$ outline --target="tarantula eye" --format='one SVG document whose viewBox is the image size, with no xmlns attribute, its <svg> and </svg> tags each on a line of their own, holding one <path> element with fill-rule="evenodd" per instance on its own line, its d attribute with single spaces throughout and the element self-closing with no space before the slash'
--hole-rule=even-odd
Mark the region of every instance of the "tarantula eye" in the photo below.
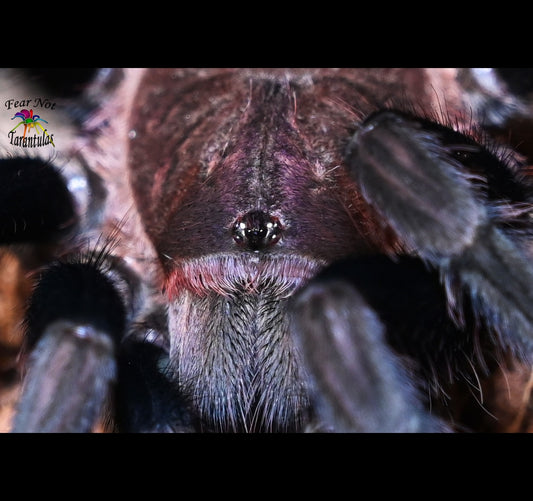
<svg viewBox="0 0 533 501">
<path fill-rule="evenodd" d="M 282 228 L 278 218 L 270 215 L 262 211 L 250 211 L 242 216 L 238 217 L 233 226 L 232 232 L 233 238 L 239 245 L 245 246 L 252 250 L 257 250 L 265 248 L 278 242 L 281 236 L 281 232 Z"/>
</svg>

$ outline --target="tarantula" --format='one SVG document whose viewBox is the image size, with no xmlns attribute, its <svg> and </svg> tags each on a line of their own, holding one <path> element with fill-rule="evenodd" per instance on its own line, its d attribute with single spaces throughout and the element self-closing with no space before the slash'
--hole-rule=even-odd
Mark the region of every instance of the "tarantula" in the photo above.
<svg viewBox="0 0 533 501">
<path fill-rule="evenodd" d="M 9 371 L 16 394 L 9 429 L 14 432 L 304 432 L 410 432 L 473 431 L 484 429 L 478 416 L 499 417 L 483 397 L 483 384 L 504 371 L 508 379 L 517 367 L 528 377 L 533 346 L 532 183 L 529 168 L 531 159 L 532 71 L 508 69 L 281 69 L 267 68 L 52 70 L 36 69 L 3 70 L 0 79 L 3 98 L 0 237 L 6 252 L 16 257 L 27 285 L 21 329 L 25 337 Z M 35 96 L 54 107 L 35 109 L 55 141 L 40 148 L 13 144 L 8 120 Z"/>
</svg>

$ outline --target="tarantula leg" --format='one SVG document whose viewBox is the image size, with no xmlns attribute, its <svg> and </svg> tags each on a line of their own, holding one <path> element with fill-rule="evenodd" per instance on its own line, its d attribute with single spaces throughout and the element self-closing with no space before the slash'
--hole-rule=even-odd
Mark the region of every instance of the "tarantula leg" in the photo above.
<svg viewBox="0 0 533 501">
<path fill-rule="evenodd" d="M 460 68 L 457 77 L 465 93 L 465 97 L 481 122 L 486 126 L 493 128 L 504 128 L 513 121 L 518 128 L 518 133 L 521 137 L 521 121 L 525 119 L 530 121 L 533 117 L 533 68 Z M 521 138 L 526 141 L 529 137 Z"/>
<path fill-rule="evenodd" d="M 449 431 L 445 425 L 426 411 L 418 393 L 421 388 L 415 388 L 412 378 L 390 346 L 386 334 L 389 327 L 369 304 L 367 298 L 394 290 L 376 286 L 376 278 L 367 273 L 368 269 L 379 271 L 383 263 L 353 261 L 338 263 L 319 275 L 295 296 L 292 313 L 293 330 L 296 344 L 301 354 L 311 382 L 311 400 L 321 424 L 336 432 L 436 432 Z M 380 303 L 387 306 L 390 298 L 383 298 Z M 419 325 L 420 318 L 415 318 L 412 325 Z"/>
<path fill-rule="evenodd" d="M 447 290 L 450 308 L 461 324 L 461 294 L 466 290 L 471 297 L 474 308 L 500 337 L 500 341 L 521 352 L 530 352 L 533 345 L 533 268 L 520 247 L 492 219 L 491 201 L 478 189 L 485 174 L 481 165 L 477 170 L 470 170 L 458 160 L 475 148 L 469 144 L 462 148 L 443 142 L 441 129 L 430 127 L 423 121 L 390 110 L 372 115 L 354 136 L 349 146 L 347 158 L 352 174 L 358 183 L 365 198 L 394 230 L 411 253 L 436 266 L 440 271 Z"/>
<path fill-rule="evenodd" d="M 27 317 L 27 349 L 29 353 L 26 374 L 12 429 L 13 432 L 87 432 L 92 430 L 101 415 L 112 385 L 116 378 L 116 346 L 124 334 L 126 314 L 123 300 L 112 282 L 94 263 L 86 262 L 61 263 L 53 265 L 44 272 L 31 299 Z"/>
<path fill-rule="evenodd" d="M 19 157 L 15 158 L 0 160 L 0 240 L 1 244 L 22 243 L 39 243 L 59 237 L 72 228 L 76 221 L 73 199 L 60 174 L 55 170 L 51 164 L 36 158 Z"/>
<path fill-rule="evenodd" d="M 118 362 L 118 383 L 116 395 L 116 424 L 119 431 L 131 433 L 162 432 L 194 432 L 194 427 L 186 405 L 172 380 L 168 367 L 169 362 L 168 349 L 160 340 L 166 337 L 160 332 L 167 327 L 160 325 L 161 317 L 157 316 L 155 320 L 144 321 L 122 342 Z"/>
</svg>

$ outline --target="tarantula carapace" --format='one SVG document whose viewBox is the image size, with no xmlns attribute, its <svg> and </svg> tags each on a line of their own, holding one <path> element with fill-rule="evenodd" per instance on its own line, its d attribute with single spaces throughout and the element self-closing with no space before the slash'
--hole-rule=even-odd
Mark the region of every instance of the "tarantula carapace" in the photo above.
<svg viewBox="0 0 533 501">
<path fill-rule="evenodd" d="M 267 68 L 52 70 L 34 69 L 3 70 L 0 80 L 3 106 L 0 178 L 4 276 L 18 275 L 3 324 L 4 353 L 10 341 L 18 354 L 3 365 L 5 396 L 12 387 L 13 410 L 6 428 L 16 432 L 48 431 L 211 432 L 420 432 L 501 430 L 510 419 L 521 432 L 529 426 L 527 415 L 533 332 L 532 200 L 531 162 L 532 72 L 525 69 L 447 69 Z M 21 108 L 39 117 L 43 131 L 13 127 L 12 116 L 26 117 Z M 501 404 L 501 381 L 521 396 Z M 15 336 L 19 318 L 23 341 L 19 352 Z"/>
</svg>

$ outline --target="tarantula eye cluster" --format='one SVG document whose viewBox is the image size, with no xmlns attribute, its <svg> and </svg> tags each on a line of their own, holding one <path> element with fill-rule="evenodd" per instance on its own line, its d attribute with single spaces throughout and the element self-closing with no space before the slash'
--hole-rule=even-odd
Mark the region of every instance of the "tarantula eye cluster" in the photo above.
<svg viewBox="0 0 533 501">
<path fill-rule="evenodd" d="M 234 241 L 241 246 L 246 247 L 251 250 L 256 251 L 266 248 L 277 243 L 281 237 L 282 227 L 278 218 L 270 215 L 262 211 L 251 211 L 246 214 L 237 218 L 233 226 L 232 233 Z"/>
</svg>

